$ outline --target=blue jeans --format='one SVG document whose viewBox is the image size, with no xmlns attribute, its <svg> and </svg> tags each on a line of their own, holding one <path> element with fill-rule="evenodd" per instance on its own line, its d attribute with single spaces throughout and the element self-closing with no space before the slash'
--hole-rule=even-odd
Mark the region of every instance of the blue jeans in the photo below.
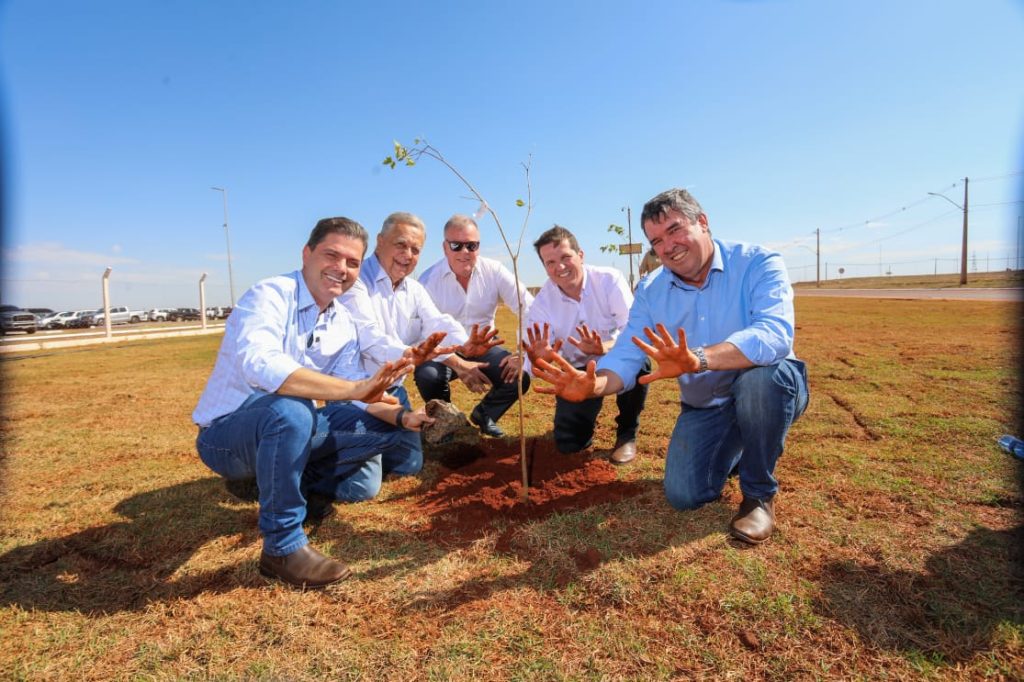
<svg viewBox="0 0 1024 682">
<path fill-rule="evenodd" d="M 518 399 L 519 392 L 514 380 L 506 383 L 502 376 L 503 369 L 500 364 L 504 358 L 510 356 L 510 352 L 500 347 L 493 347 L 481 356 L 470 359 L 474 362 L 488 363 L 486 367 L 481 368 L 482 373 L 488 378 L 492 386 L 477 405 L 481 410 L 496 423 Z M 417 367 L 414 373 L 414 381 L 424 402 L 435 399 L 451 402 L 450 382 L 456 377 L 454 370 L 438 362 L 428 361 Z M 530 375 L 524 372 L 522 376 L 522 393 L 526 395 L 530 386 Z"/>
<path fill-rule="evenodd" d="M 402 454 L 412 458 L 404 444 L 405 432 L 378 420 L 348 403 L 335 403 L 318 411 L 311 400 L 256 392 L 235 411 L 216 420 L 197 436 L 196 447 L 202 461 L 214 472 L 228 479 L 256 478 L 259 491 L 259 527 L 264 539 L 264 552 L 277 556 L 290 554 L 309 542 L 302 529 L 308 493 L 317 493 L 334 499 L 357 501 L 373 497 L 379 490 L 383 474 L 390 468 L 400 473 L 416 473 L 420 468 L 413 462 L 402 460 Z"/>
<path fill-rule="evenodd" d="M 789 427 L 806 409 L 809 397 L 805 364 L 798 360 L 787 359 L 775 365 L 756 367 L 741 372 L 732 385 L 732 400 L 723 405 L 707 408 L 695 408 L 684 404 L 670 439 L 666 460 L 664 486 L 667 499 L 672 506 L 680 510 L 694 509 L 718 498 L 731 470 L 738 465 L 740 488 L 745 496 L 761 499 L 772 497 L 779 488 L 773 473 L 777 461 L 782 452 Z"/>
<path fill-rule="evenodd" d="M 553 434 L 558 452 L 565 454 L 578 452 L 590 446 L 598 417 L 603 405 L 604 396 L 577 402 L 572 402 L 556 397 Z M 626 441 L 635 440 L 639 424 L 639 417 L 644 407 L 648 391 L 648 385 L 636 382 L 633 388 L 616 396 L 618 412 L 616 419 L 616 447 Z M 647 359 L 636 378 L 649 374 L 651 370 L 651 361 Z M 582 371 L 586 367 L 576 367 Z"/>
</svg>

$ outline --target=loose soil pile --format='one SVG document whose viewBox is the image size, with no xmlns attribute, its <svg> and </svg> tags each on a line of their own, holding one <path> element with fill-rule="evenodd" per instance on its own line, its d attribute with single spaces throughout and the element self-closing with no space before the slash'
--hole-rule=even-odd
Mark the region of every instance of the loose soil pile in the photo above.
<svg viewBox="0 0 1024 682">
<path fill-rule="evenodd" d="M 409 503 L 415 512 L 430 519 L 428 534 L 438 541 L 446 543 L 463 541 L 479 537 L 496 521 L 515 524 L 547 517 L 554 513 L 582 509 L 635 496 L 645 490 L 643 485 L 618 480 L 616 468 L 605 459 L 597 459 L 587 452 L 568 455 L 559 453 L 551 439 L 532 438 L 527 440 L 527 461 L 530 465 L 529 501 L 523 501 L 519 442 L 509 440 L 481 440 L 474 444 L 462 446 L 462 451 L 444 451 L 439 459 L 443 472 L 427 493 Z"/>
</svg>

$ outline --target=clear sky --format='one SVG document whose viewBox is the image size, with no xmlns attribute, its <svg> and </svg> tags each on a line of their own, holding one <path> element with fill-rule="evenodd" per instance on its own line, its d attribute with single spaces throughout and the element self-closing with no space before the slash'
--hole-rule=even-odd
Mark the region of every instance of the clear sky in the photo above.
<svg viewBox="0 0 1024 682">
<path fill-rule="evenodd" d="M 228 305 L 229 293 L 222 195 L 209 187 L 226 187 L 236 297 L 259 278 L 298 268 L 302 244 L 318 217 L 354 217 L 374 235 L 386 214 L 399 210 L 415 212 L 428 223 L 427 243 L 418 273 L 441 256 L 441 227 L 450 214 L 477 210 L 456 177 L 436 162 L 391 171 L 380 164 L 396 141 L 425 137 L 478 186 L 516 240 L 525 214 L 514 202 L 527 196 L 522 163 L 530 159 L 534 205 L 520 261 L 524 282 L 539 286 L 545 277 L 529 243 L 556 221 L 578 234 L 588 262 L 629 268 L 625 257 L 601 252 L 601 245 L 623 241 L 606 230 L 613 223 L 625 226 L 630 206 L 634 241 L 642 241 L 638 217 L 645 200 L 668 187 L 687 187 L 702 202 L 716 237 L 768 244 L 783 251 L 794 280 L 814 279 L 814 229 L 821 229 L 822 270 L 869 275 L 958 270 L 962 219 L 959 209 L 929 191 L 963 204 L 963 177 L 970 176 L 971 267 L 978 270 L 1017 267 L 1024 102 L 1024 7 L 1010 0 L 658 2 L 309 2 L 105 0 L 11 0 L 0 6 L 4 197 L 3 303 L 63 309 L 98 307 L 103 269 L 112 265 L 112 303 L 141 307 L 197 306 L 199 275 L 208 271 L 208 304 Z M 484 254 L 510 262 L 492 222 L 483 221 Z"/>
</svg>

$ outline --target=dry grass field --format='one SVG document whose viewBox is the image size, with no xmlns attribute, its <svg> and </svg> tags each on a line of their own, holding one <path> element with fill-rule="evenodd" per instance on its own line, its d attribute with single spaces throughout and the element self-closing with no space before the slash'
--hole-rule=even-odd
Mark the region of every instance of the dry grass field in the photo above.
<svg viewBox="0 0 1024 682">
<path fill-rule="evenodd" d="M 431 460 L 419 477 L 388 481 L 375 501 L 344 506 L 313 535 L 315 546 L 352 565 L 354 577 L 325 592 L 302 593 L 264 582 L 257 571 L 256 505 L 234 500 L 194 454 L 190 413 L 212 366 L 219 336 L 132 343 L 3 358 L 3 481 L 0 530 L 0 679 L 339 679 L 460 680 L 663 679 L 1024 679 L 1023 464 L 1000 450 L 994 438 L 1021 425 L 1019 306 L 999 303 L 798 299 L 797 352 L 810 366 L 812 405 L 793 429 L 778 468 L 780 532 L 759 549 L 737 545 L 724 532 L 740 496 L 731 480 L 721 501 L 687 514 L 671 510 L 661 492 L 664 450 L 679 407 L 674 382 L 655 383 L 643 417 L 637 462 L 616 470 L 601 461 L 613 444 L 614 403 L 607 401 L 593 451 L 581 459 L 552 461 L 549 450 L 551 398 L 532 392 L 526 397 L 526 431 L 538 461 L 531 505 L 515 503 L 517 441 L 491 443 L 484 458 L 455 471 Z M 475 504 L 483 495 L 504 495 L 505 505 Z M 468 411 L 472 398 L 460 388 L 454 401 Z"/>
</svg>

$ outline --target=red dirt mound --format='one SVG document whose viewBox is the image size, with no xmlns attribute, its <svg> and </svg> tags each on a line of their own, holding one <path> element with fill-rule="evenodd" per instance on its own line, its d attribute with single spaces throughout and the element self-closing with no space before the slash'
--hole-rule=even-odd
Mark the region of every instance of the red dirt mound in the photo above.
<svg viewBox="0 0 1024 682">
<path fill-rule="evenodd" d="M 548 516 L 555 512 L 582 509 L 602 503 L 614 502 L 640 494 L 645 489 L 641 484 L 619 481 L 615 467 L 603 459 L 595 459 L 586 454 L 565 455 L 558 453 L 552 440 L 528 439 L 527 444 L 528 462 L 532 460 L 528 502 L 522 500 L 521 468 L 518 442 L 497 440 L 480 442 L 470 446 L 482 452 L 482 456 L 457 469 L 442 469 L 443 474 L 427 493 L 410 502 L 415 512 L 430 518 L 429 534 L 440 540 L 457 541 L 478 537 L 496 519 L 519 523 Z"/>
</svg>

